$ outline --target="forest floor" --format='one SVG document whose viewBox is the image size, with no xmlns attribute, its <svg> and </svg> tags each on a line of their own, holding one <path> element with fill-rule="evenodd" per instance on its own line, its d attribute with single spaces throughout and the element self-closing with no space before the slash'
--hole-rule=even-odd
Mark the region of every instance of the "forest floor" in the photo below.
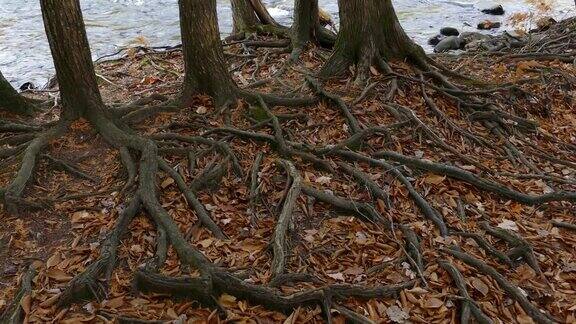
<svg viewBox="0 0 576 324">
<path fill-rule="evenodd" d="M 447 253 L 447 247 L 454 244 L 498 271 L 538 308 L 567 323 L 576 322 L 576 231 L 565 224 L 576 224 L 576 203 L 557 201 L 529 206 L 443 174 L 413 167 L 389 154 L 384 156 L 440 214 L 451 235 L 441 236 L 438 227 L 420 211 L 406 185 L 396 172 L 362 162 L 344 163 L 340 157 L 327 154 L 325 160 L 336 171 L 330 172 L 297 158 L 292 160 L 303 184 L 358 203 L 372 203 L 393 228 L 361 219 L 362 211 L 341 210 L 303 193 L 296 199 L 288 232 L 289 244 L 286 266 L 287 273 L 307 273 L 315 278 L 313 282 L 285 283 L 278 290 L 287 294 L 322 285 L 348 283 L 370 286 L 418 281 L 396 297 L 372 299 L 348 298 L 341 304 L 375 322 L 456 323 L 463 298 L 473 299 L 478 307 L 497 323 L 531 323 L 523 306 L 492 276 Z M 366 86 L 357 86 L 347 77 L 324 83 L 325 91 L 341 97 L 359 126 L 388 126 L 389 130 L 366 135 L 365 144 L 349 143 L 354 150 L 371 156 L 380 151 L 395 152 L 407 157 L 449 164 L 530 195 L 541 195 L 560 190 L 576 192 L 576 64 L 561 56 L 527 55 L 519 49 L 497 53 L 468 53 L 459 56 L 435 55 L 433 59 L 451 70 L 484 82 L 490 90 L 467 94 L 484 101 L 490 100 L 512 115 L 537 121 L 537 126 L 521 125 L 512 119 L 502 118 L 513 129 L 527 128 L 503 139 L 478 122 L 491 116 L 469 113 L 442 89 L 421 82 L 419 73 L 403 62 L 392 62 L 395 74 L 373 72 Z M 0 313 L 11 301 L 30 261 L 38 268 L 30 294 L 20 302 L 28 322 L 90 323 L 137 319 L 163 322 L 316 323 L 324 322 L 320 306 L 301 307 L 286 315 L 223 293 L 219 298 L 228 318 L 188 300 L 173 300 L 162 294 L 138 294 L 133 289 L 133 273 L 155 255 L 157 233 L 154 225 L 144 214 L 134 218 L 118 249 L 118 263 L 104 299 L 58 309 L 56 301 L 71 279 L 98 258 L 104 238 L 111 232 L 124 205 L 126 173 L 119 161 L 119 154 L 98 135 L 91 135 L 88 123 L 77 121 L 65 136 L 51 142 L 26 190 L 25 198 L 46 206 L 15 216 L 1 211 L 0 236 Z M 170 164 L 196 191 L 199 199 L 228 238 L 219 239 L 201 225 L 173 179 L 162 172 L 157 179 L 161 201 L 189 241 L 214 263 L 243 274 L 246 282 L 267 285 L 271 279 L 271 243 L 289 184 L 275 147 L 252 136 L 232 136 L 224 130 L 232 128 L 274 136 L 267 112 L 241 101 L 229 111 L 218 112 L 208 97 L 198 96 L 188 108 L 152 114 L 133 113 L 126 119 L 138 133 L 149 136 L 165 133 L 208 137 L 228 143 L 237 160 L 212 146 L 168 140 L 159 148 Z M 156 93 L 173 99 L 182 85 L 183 66 L 180 50 L 156 51 L 141 48 L 128 50 L 123 58 L 99 63 L 96 68 L 103 96 L 108 104 L 127 103 Z M 302 54 L 301 61 L 274 77 L 285 65 L 290 54 L 242 43 L 225 48 L 233 76 L 240 87 L 276 94 L 314 95 L 304 76 L 319 69 L 330 52 L 312 48 Z M 339 144 L 350 136 L 351 122 L 333 100 L 322 100 L 317 104 L 299 108 L 272 107 L 286 139 L 316 147 Z M 486 234 L 497 229 L 520 236 L 533 250 L 507 264 L 479 246 L 478 236 L 501 252 L 518 248 L 503 236 Z M 463 296 L 439 261 L 447 259 L 462 273 L 470 297 Z M 171 247 L 161 273 L 173 276 L 187 275 Z M 9 184 L 19 164 L 12 157 L 1 160 L 0 187 Z M 353 164 L 389 195 L 389 202 L 345 169 Z M 40 112 L 34 119 L 38 125 L 58 119 L 58 107 Z M 407 226 L 417 235 L 420 255 L 414 254 L 401 238 L 408 236 Z M 333 307 L 334 323 L 344 323 L 346 309 Z M 75 166 L 82 173 L 65 170 L 59 160 Z M 575 32 L 562 42 L 576 44 Z M 426 99 L 430 100 L 444 114 L 438 114 Z M 193 155 L 181 154 L 191 144 Z M 412 112 L 398 114 L 406 106 Z"/>
</svg>

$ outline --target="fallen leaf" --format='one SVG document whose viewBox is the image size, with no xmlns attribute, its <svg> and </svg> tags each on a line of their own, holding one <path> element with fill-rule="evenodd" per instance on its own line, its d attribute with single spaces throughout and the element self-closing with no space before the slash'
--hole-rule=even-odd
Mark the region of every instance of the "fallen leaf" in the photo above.
<svg viewBox="0 0 576 324">
<path fill-rule="evenodd" d="M 483 296 L 487 296 L 489 291 L 489 288 L 481 279 L 474 277 L 471 283 L 473 287 L 481 293 L 482 293 Z"/>
<path fill-rule="evenodd" d="M 336 272 L 338 273 L 327 274 L 327 276 L 333 279 L 341 281 L 345 281 L 344 275 L 340 272 Z"/>
<path fill-rule="evenodd" d="M 396 305 L 392 305 L 394 306 L 391 306 L 386 309 L 386 313 L 388 317 L 392 322 L 397 323 L 404 323 L 409 317 L 408 313 L 407 313 L 398 306 Z"/>
<path fill-rule="evenodd" d="M 321 176 L 317 178 L 316 178 L 315 182 L 319 184 L 329 184 L 331 182 L 331 178 L 326 176 Z"/>
<path fill-rule="evenodd" d="M 219 298 L 219 303 L 224 306 L 231 307 L 236 306 L 236 297 L 232 296 L 228 294 L 222 294 Z"/>
<path fill-rule="evenodd" d="M 428 184 L 438 185 L 439 184 L 443 182 L 446 178 L 445 176 L 442 176 L 434 174 L 429 174 L 424 178 L 424 182 Z"/>
<path fill-rule="evenodd" d="M 504 219 L 502 222 L 497 225 L 497 227 L 508 230 L 517 231 L 519 230 L 518 226 L 515 222 L 510 220 Z"/>
<path fill-rule="evenodd" d="M 443 305 L 443 301 L 435 297 L 430 297 L 432 298 L 427 299 L 425 303 L 425 307 L 428 308 L 439 308 Z"/>
<path fill-rule="evenodd" d="M 164 189 L 168 187 L 169 186 L 174 183 L 174 179 L 170 177 L 168 177 L 161 183 L 161 187 Z"/>
<path fill-rule="evenodd" d="M 50 269 L 46 271 L 46 274 L 48 277 L 60 282 L 66 282 L 72 279 L 73 277 L 67 274 L 61 270 L 57 269 Z"/>
</svg>

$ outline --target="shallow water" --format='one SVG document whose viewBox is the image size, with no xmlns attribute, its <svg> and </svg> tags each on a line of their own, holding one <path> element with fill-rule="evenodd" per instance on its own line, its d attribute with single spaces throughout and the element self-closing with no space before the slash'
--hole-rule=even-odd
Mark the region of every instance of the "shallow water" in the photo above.
<svg viewBox="0 0 576 324">
<path fill-rule="evenodd" d="M 135 42 L 138 37 L 144 37 L 151 46 L 172 45 L 180 42 L 177 0 L 81 0 L 89 38 L 94 58 L 117 51 L 118 48 Z M 38 0 L 0 0 L 0 69 L 6 78 L 16 86 L 29 81 L 42 86 L 53 73 L 53 68 L 44 30 Z M 473 26 L 485 19 L 499 20 L 505 22 L 507 17 L 490 16 L 482 14 L 478 9 L 490 6 L 493 2 L 473 0 L 394 0 L 402 24 L 412 38 L 429 50 L 426 44 L 428 38 L 438 33 L 438 29 L 444 26 L 451 26 L 463 30 L 474 30 Z M 293 0 L 264 0 L 272 14 L 283 24 L 290 24 Z M 224 37 L 231 29 L 231 10 L 228 0 L 218 0 L 218 9 L 220 29 Z M 576 14 L 573 0 L 555 0 L 554 16 L 561 19 Z M 507 16 L 515 12 L 535 10 L 520 0 L 500 0 L 507 12 Z M 321 6 L 337 20 L 337 0 L 319 0 Z"/>
</svg>

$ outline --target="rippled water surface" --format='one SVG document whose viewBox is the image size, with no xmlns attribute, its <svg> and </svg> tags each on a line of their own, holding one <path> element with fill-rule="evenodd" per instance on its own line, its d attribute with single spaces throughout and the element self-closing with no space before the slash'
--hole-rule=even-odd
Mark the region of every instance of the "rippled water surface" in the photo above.
<svg viewBox="0 0 576 324">
<path fill-rule="evenodd" d="M 94 57 L 98 57 L 112 52 L 135 41 L 137 37 L 142 36 L 152 45 L 171 45 L 180 43 L 177 0 L 81 0 L 89 39 Z M 53 74 L 53 68 L 45 34 L 38 0 L 0 0 L 0 71 L 16 86 L 29 80 L 40 86 Z M 480 13 L 478 9 L 490 6 L 493 2 L 470 0 L 394 0 L 402 24 L 407 31 L 418 43 L 425 45 L 427 39 L 437 33 L 440 27 L 451 26 L 464 30 L 471 30 L 480 21 L 487 18 L 506 21 L 506 17 L 491 17 Z M 281 23 L 289 24 L 291 20 L 293 0 L 264 0 L 273 16 Z M 231 29 L 231 10 L 228 0 L 218 0 L 218 9 L 220 29 L 224 37 Z M 555 0 L 554 16 L 560 18 L 575 15 L 573 0 Z M 508 15 L 514 12 L 534 10 L 521 0 L 504 0 L 497 2 L 504 5 Z M 332 14 L 337 21 L 337 0 L 319 0 L 321 7 Z"/>
</svg>

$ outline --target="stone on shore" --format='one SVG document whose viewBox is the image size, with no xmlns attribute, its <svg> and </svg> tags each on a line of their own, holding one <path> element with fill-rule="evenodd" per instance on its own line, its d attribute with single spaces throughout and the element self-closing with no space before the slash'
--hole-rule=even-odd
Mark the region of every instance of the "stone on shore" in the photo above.
<svg viewBox="0 0 576 324">
<path fill-rule="evenodd" d="M 455 36 L 449 36 L 442 40 L 435 46 L 434 51 L 434 52 L 438 53 L 447 52 L 453 50 L 457 50 L 461 48 L 461 41 L 459 37 Z"/>
<path fill-rule="evenodd" d="M 483 9 L 481 11 L 486 14 L 495 15 L 504 15 L 505 13 L 505 11 L 502 5 L 496 5 L 494 6 L 489 8 Z"/>
<path fill-rule="evenodd" d="M 460 32 L 459 33 L 458 29 L 451 27 L 445 27 L 440 30 L 440 34 L 446 36 L 459 36 Z"/>
<path fill-rule="evenodd" d="M 480 30 L 489 30 L 499 28 L 501 27 L 501 23 L 499 22 L 494 22 L 489 20 L 485 20 L 477 25 L 477 28 Z"/>
<path fill-rule="evenodd" d="M 433 37 L 432 37 L 428 40 L 428 44 L 432 46 L 436 46 L 444 37 L 441 35 L 437 35 Z"/>
</svg>

